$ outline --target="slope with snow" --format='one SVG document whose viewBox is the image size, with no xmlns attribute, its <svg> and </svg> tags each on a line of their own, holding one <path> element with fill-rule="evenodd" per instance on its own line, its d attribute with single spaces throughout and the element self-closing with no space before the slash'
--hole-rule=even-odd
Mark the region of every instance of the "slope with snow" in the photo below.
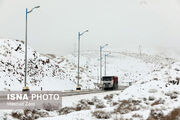
<svg viewBox="0 0 180 120">
<path fill-rule="evenodd" d="M 49 54 L 46 55 L 40 54 L 32 48 L 28 47 L 28 84 L 32 90 L 40 90 L 41 86 L 45 90 L 73 90 L 76 88 L 77 76 L 77 55 L 71 54 L 66 56 L 56 57 L 55 55 Z M 1 90 L 7 89 L 14 90 L 18 90 L 22 89 L 23 84 L 24 80 L 24 42 L 19 40 L 1 39 L 0 42 L 0 64 Z M 138 57 L 138 54 L 136 54 L 112 52 L 112 53 L 107 59 L 107 75 L 114 75 L 118 76 L 121 83 L 122 84 L 130 82 L 134 82 L 139 80 L 149 75 L 160 63 L 149 63 Z M 99 83 L 99 51 L 86 51 L 81 53 L 80 62 L 80 83 L 83 89 L 93 89 L 97 87 L 97 83 Z M 154 57 L 159 61 L 159 55 Z M 104 59 L 103 61 L 103 76 L 104 74 Z M 144 59 L 147 58 L 144 54 Z"/>
<path fill-rule="evenodd" d="M 180 77 L 180 62 L 173 62 L 169 70 L 169 66 L 165 66 L 159 70 L 152 72 L 157 75 L 155 79 L 152 75 L 149 79 L 148 77 L 138 81 L 128 88 L 121 92 L 117 91 L 109 93 L 98 94 L 91 96 L 88 95 L 78 96 L 79 100 L 78 102 L 75 97 L 73 101 L 70 101 L 74 104 L 70 104 L 71 107 L 65 107 L 66 106 L 70 106 L 66 103 L 63 109 L 58 112 L 57 111 L 57 115 L 45 118 L 41 118 L 38 120 L 54 120 L 58 119 L 65 120 L 83 119 L 90 120 L 106 119 L 111 120 L 180 120 L 180 91 L 179 87 Z M 172 73 L 170 74 L 171 78 L 167 77 L 167 73 Z M 94 99 L 93 96 L 97 96 Z"/>
<path fill-rule="evenodd" d="M 177 60 L 170 58 L 166 58 L 159 55 L 149 55 L 144 53 L 140 54 L 127 52 L 107 51 L 102 53 L 111 52 L 111 55 L 107 59 L 107 75 L 115 75 L 119 77 L 120 84 L 131 82 L 133 82 L 133 84 L 122 92 L 118 93 L 107 94 L 101 97 L 97 93 L 96 98 L 90 98 L 87 100 L 83 100 L 79 97 L 80 102 L 74 103 L 73 99 L 68 102 L 73 102 L 72 107 L 66 107 L 59 111 L 50 112 L 46 111 L 45 114 L 52 114 L 41 119 L 65 119 L 88 119 L 98 119 L 104 117 L 108 119 L 140 119 L 145 120 L 170 118 L 173 111 L 177 112 L 177 118 L 180 113 L 178 111 L 180 106 L 179 102 L 180 98 L 179 84 L 180 78 L 180 64 Z M 51 54 L 43 55 L 28 47 L 28 84 L 32 90 L 40 90 L 40 86 L 45 90 L 70 90 L 75 89 L 76 85 L 77 67 L 77 54 L 72 54 L 65 56 L 57 57 Z M 23 87 L 24 73 L 24 41 L 15 40 L 1 39 L 0 42 L 0 66 L 1 90 L 9 89 L 12 90 L 19 90 Z M 99 56 L 98 51 L 81 51 L 80 70 L 80 83 L 83 89 L 94 89 L 99 81 Z M 104 58 L 103 60 L 103 73 L 104 71 Z M 39 112 L 36 114 L 44 114 L 44 112 Z M 85 94 L 84 98 L 88 98 Z M 63 113 L 68 112 L 70 113 Z"/>
<path fill-rule="evenodd" d="M 67 73 L 63 72 L 63 68 L 61 69 L 57 63 L 47 57 L 40 54 L 33 49 L 29 47 L 28 48 L 28 70 L 27 68 L 28 76 L 27 80 L 28 87 L 29 85 L 32 90 L 40 90 L 40 87 L 43 87 L 43 89 L 47 89 L 50 88 L 60 90 L 71 89 L 75 89 L 73 88 L 75 84 L 75 83 L 70 80 L 66 78 L 66 74 Z M 14 90 L 21 90 L 23 86 L 24 82 L 24 43 L 23 41 L 15 40 L 1 39 L 0 42 L 0 66 L 1 90 L 7 89 Z M 54 87 L 49 87 L 49 85 L 51 85 Z"/>
</svg>

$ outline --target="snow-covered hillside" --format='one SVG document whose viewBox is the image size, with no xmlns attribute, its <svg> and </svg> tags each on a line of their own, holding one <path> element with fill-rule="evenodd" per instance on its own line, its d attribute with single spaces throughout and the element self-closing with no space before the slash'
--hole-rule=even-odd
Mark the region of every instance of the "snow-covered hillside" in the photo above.
<svg viewBox="0 0 180 120">
<path fill-rule="evenodd" d="M 52 60 L 45 56 L 40 54 L 32 48 L 28 47 L 28 80 L 28 87 L 29 85 L 31 90 L 38 90 L 42 89 L 39 87 L 41 87 L 45 90 L 51 90 L 55 89 L 57 90 L 74 89 L 75 83 L 66 77 L 68 75 L 66 71 L 61 67 L 60 67 L 58 63 Z M 24 82 L 24 42 L 22 41 L 17 40 L 1 39 L 0 42 L 0 66 L 1 90 L 5 89 L 16 90 L 21 90 L 23 86 Z M 48 87 L 51 86 L 52 84 L 52 87 Z M 47 89 L 50 88 L 52 89 Z"/>
<path fill-rule="evenodd" d="M 77 54 L 70 54 L 66 56 L 57 57 L 51 54 L 41 54 L 36 51 L 30 47 L 28 47 L 28 84 L 31 90 L 40 90 L 42 86 L 43 90 L 73 90 L 76 88 L 77 74 Z M 115 75 L 119 77 L 120 84 L 126 84 L 126 86 L 128 82 L 135 82 L 147 78 L 154 76 L 152 71 L 157 71 L 163 67 L 168 66 L 169 62 L 175 61 L 174 60 L 166 59 L 160 56 L 149 55 L 145 54 L 140 55 L 136 53 L 119 52 L 111 51 L 111 55 L 107 57 L 107 75 Z M 18 90 L 22 89 L 24 82 L 24 42 L 19 40 L 5 39 L 0 39 L 0 64 L 1 90 L 7 89 L 14 90 Z M 99 51 L 82 51 L 80 61 L 80 83 L 83 89 L 92 89 L 96 87 L 99 82 Z M 103 60 L 103 76 L 104 74 L 104 58 Z M 107 51 L 102 54 L 109 52 Z"/>
<path fill-rule="evenodd" d="M 157 55 L 152 55 L 143 53 L 141 54 L 129 52 L 115 51 L 110 50 L 102 52 L 105 53 L 112 52 L 107 58 L 107 75 L 115 75 L 119 77 L 120 85 L 126 84 L 131 81 L 133 84 L 122 92 L 115 91 L 110 94 L 107 93 L 100 96 L 99 94 L 92 96 L 86 95 L 77 98 L 81 101 L 73 100 L 76 98 L 68 98 L 69 102 L 73 102 L 72 103 L 70 108 L 66 103 L 61 110 L 52 112 L 44 111 L 36 111 L 36 114 L 40 115 L 44 114 L 45 119 L 60 119 L 64 120 L 69 119 L 88 119 L 95 119 L 106 118 L 111 120 L 122 119 L 153 120 L 160 119 L 164 120 L 164 118 L 171 120 L 172 114 L 176 113 L 177 118 L 180 114 L 179 105 L 180 97 L 179 83 L 180 79 L 180 63 L 178 60 Z M 28 51 L 28 84 L 31 90 L 40 90 L 41 86 L 45 90 L 73 90 L 76 88 L 77 62 L 77 54 L 72 54 L 65 56 L 58 57 L 51 54 L 40 54 L 29 46 Z M 12 90 L 21 90 L 23 86 L 24 74 L 24 42 L 18 40 L 0 39 L 0 66 L 1 90 L 9 89 Z M 91 89 L 96 88 L 96 85 L 99 81 L 99 51 L 81 51 L 80 70 L 80 83 L 83 89 Z M 13 119 L 11 111 L 6 112 L 6 116 L 4 115 L 5 111 L 4 110 L 2 117 Z M 103 75 L 104 73 L 104 58 L 103 60 Z M 80 100 L 83 98 L 87 99 L 89 100 Z M 65 97 L 63 101 L 67 101 Z M 25 111 L 29 113 L 33 111 Z"/>
<path fill-rule="evenodd" d="M 180 84 L 180 62 L 174 62 L 169 66 L 165 65 L 161 67 L 161 69 L 152 72 L 156 77 L 150 76 L 152 77 L 146 77 L 138 81 L 123 91 L 122 92 L 118 91 L 112 92 L 108 94 L 107 93 L 94 95 L 94 97 L 91 95 L 78 96 L 79 100 L 78 103 L 75 96 L 71 106 L 66 105 L 60 110 L 56 112 L 56 115 L 50 117 L 40 118 L 40 120 L 58 120 L 56 119 L 67 120 L 81 119 L 92 120 L 104 119 L 113 120 L 180 120 L 180 88 L 179 90 Z"/>
</svg>

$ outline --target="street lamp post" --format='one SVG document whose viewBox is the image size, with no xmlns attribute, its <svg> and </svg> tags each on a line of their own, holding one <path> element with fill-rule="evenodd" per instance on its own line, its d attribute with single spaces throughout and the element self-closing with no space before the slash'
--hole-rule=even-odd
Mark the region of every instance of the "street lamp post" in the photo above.
<svg viewBox="0 0 180 120">
<path fill-rule="evenodd" d="M 31 13 L 34 9 L 39 8 L 41 7 L 39 6 L 37 6 L 33 8 L 29 11 L 28 10 L 26 7 L 26 19 L 25 32 L 25 69 L 24 82 L 24 86 L 23 91 L 29 91 L 29 89 L 27 85 L 27 60 L 28 62 L 27 57 L 27 23 L 28 17 L 28 13 Z"/>
<path fill-rule="evenodd" d="M 100 46 L 100 81 L 101 83 L 102 73 L 102 49 L 107 46 L 109 45 L 107 44 L 103 45 L 105 46 Z"/>
<path fill-rule="evenodd" d="M 105 59 L 105 69 L 104 74 L 106 77 L 106 57 L 112 53 L 109 53 L 104 55 Z"/>
<path fill-rule="evenodd" d="M 87 30 L 83 32 L 82 33 L 78 32 L 78 71 L 77 82 L 77 86 L 76 90 L 81 90 L 81 88 L 79 84 L 80 75 L 80 71 L 79 67 L 80 63 L 80 37 L 85 33 L 89 31 Z"/>
</svg>

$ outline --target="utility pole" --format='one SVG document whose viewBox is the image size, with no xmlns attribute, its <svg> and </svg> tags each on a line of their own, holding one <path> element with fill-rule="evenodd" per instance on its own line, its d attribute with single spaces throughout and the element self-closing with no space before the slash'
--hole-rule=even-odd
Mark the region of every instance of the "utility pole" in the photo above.
<svg viewBox="0 0 180 120">
<path fill-rule="evenodd" d="M 76 90 L 81 90 L 80 83 L 79 85 L 80 73 L 80 66 L 79 68 L 80 64 L 80 37 L 85 33 L 89 31 L 87 30 L 83 32 L 82 33 L 78 32 L 78 71 L 77 82 L 77 86 Z"/>
<path fill-rule="evenodd" d="M 139 45 L 139 54 L 141 57 L 142 53 L 142 47 L 143 46 Z"/>
<path fill-rule="evenodd" d="M 105 65 L 104 76 L 106 76 L 106 57 L 112 53 L 109 53 L 104 55 L 105 61 Z"/>
<path fill-rule="evenodd" d="M 28 14 L 30 13 L 35 9 L 40 8 L 40 6 L 37 6 L 33 8 L 29 11 L 28 10 L 26 7 L 26 17 L 25 30 L 25 69 L 24 82 L 24 87 L 22 91 L 29 91 L 29 87 L 27 85 L 27 64 L 28 60 L 27 55 L 27 26 Z"/>
<path fill-rule="evenodd" d="M 100 46 L 100 82 L 101 84 L 102 72 L 102 49 L 107 46 L 109 45 L 107 44 L 103 45 L 105 46 Z"/>
</svg>

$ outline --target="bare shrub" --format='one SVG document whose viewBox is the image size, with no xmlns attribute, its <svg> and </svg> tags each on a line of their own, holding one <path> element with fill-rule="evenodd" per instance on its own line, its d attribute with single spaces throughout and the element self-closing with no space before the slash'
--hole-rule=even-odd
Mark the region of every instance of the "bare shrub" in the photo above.
<svg viewBox="0 0 180 120">
<path fill-rule="evenodd" d="M 154 78 L 154 80 L 158 80 L 158 78 Z"/>
<path fill-rule="evenodd" d="M 88 101 L 87 104 L 90 105 L 94 105 L 94 102 L 92 101 Z"/>
<path fill-rule="evenodd" d="M 49 113 L 45 111 L 37 111 L 33 110 L 32 113 L 35 115 L 39 115 L 41 117 L 45 117 L 49 116 Z"/>
<path fill-rule="evenodd" d="M 11 115 L 13 118 L 16 118 L 21 120 L 23 115 L 22 113 L 16 112 L 12 112 Z"/>
<path fill-rule="evenodd" d="M 168 92 L 170 93 L 165 93 L 166 96 L 168 96 L 172 99 L 174 99 L 178 97 L 177 94 L 179 93 L 175 92 Z"/>
<path fill-rule="evenodd" d="M 111 95 L 107 95 L 103 98 L 106 100 L 112 100 L 113 96 L 113 94 L 109 94 Z"/>
<path fill-rule="evenodd" d="M 178 120 L 178 119 L 180 116 L 180 108 L 176 109 L 174 109 L 174 110 L 170 112 L 171 113 L 163 117 L 163 120 Z"/>
<path fill-rule="evenodd" d="M 106 107 L 102 101 L 98 103 L 97 102 L 96 107 L 97 109 L 101 108 L 105 108 Z"/>
<path fill-rule="evenodd" d="M 141 101 L 139 100 L 132 100 L 130 101 L 134 104 L 132 105 L 139 105 L 140 102 L 141 104 Z"/>
<path fill-rule="evenodd" d="M 168 114 L 169 115 L 164 116 L 161 110 L 151 110 L 150 116 L 149 116 L 147 120 L 178 120 L 178 119 L 180 116 L 180 108 L 176 108 L 178 109 L 175 109 Z"/>
<path fill-rule="evenodd" d="M 155 99 L 155 97 L 153 96 L 149 96 L 148 100 L 149 98 L 149 101 L 154 101 Z"/>
<path fill-rule="evenodd" d="M 163 112 L 161 110 L 157 109 L 155 110 L 151 110 L 150 115 L 147 120 L 162 120 L 163 118 Z"/>
<path fill-rule="evenodd" d="M 68 114 L 75 111 L 75 108 L 71 107 L 65 107 L 63 108 L 58 111 L 59 113 L 59 115 L 63 115 Z"/>
<path fill-rule="evenodd" d="M 76 105 L 75 110 L 78 111 L 85 110 L 89 110 L 90 108 L 91 107 L 87 104 L 80 104 L 80 103 Z"/>
<path fill-rule="evenodd" d="M 143 98 L 143 101 L 147 101 L 147 98 Z"/>
<path fill-rule="evenodd" d="M 92 115 L 96 117 L 98 119 L 107 119 L 111 118 L 111 114 L 109 112 L 99 111 L 100 110 L 92 112 Z"/>
<path fill-rule="evenodd" d="M 150 105 L 153 106 L 161 104 L 164 104 L 165 101 L 161 99 L 160 99 L 158 100 L 157 100 Z"/>
<path fill-rule="evenodd" d="M 32 120 L 37 119 L 41 117 L 45 117 L 49 116 L 48 112 L 37 110 L 30 110 L 26 109 L 26 111 L 25 109 L 23 113 L 17 112 L 12 112 L 11 115 L 13 118 L 16 118 L 20 120 Z"/>
<path fill-rule="evenodd" d="M 24 115 L 28 117 L 32 117 L 32 111 L 27 109 L 25 110 L 24 111 Z"/>
<path fill-rule="evenodd" d="M 81 104 L 95 105 L 94 104 L 94 102 L 89 100 L 83 99 L 78 102 Z"/>
<path fill-rule="evenodd" d="M 125 100 L 121 101 L 121 102 L 118 107 L 114 110 L 114 113 L 118 113 L 117 112 L 121 114 L 123 114 L 128 113 L 132 111 L 136 111 L 140 109 L 140 108 L 137 107 L 138 104 L 139 106 L 140 101 L 136 100 Z"/>
<path fill-rule="evenodd" d="M 180 71 L 178 68 L 173 69 L 176 71 Z"/>
<path fill-rule="evenodd" d="M 114 106 L 118 104 L 118 102 L 112 102 L 113 107 Z"/>
<path fill-rule="evenodd" d="M 140 115 L 136 113 L 137 114 L 133 114 L 132 117 L 138 118 L 142 118 L 142 115 Z"/>
<path fill-rule="evenodd" d="M 68 114 L 75 111 L 88 110 L 90 109 L 90 106 L 88 105 L 94 105 L 94 102 L 84 99 L 82 99 L 82 101 L 81 99 L 75 107 L 65 107 L 61 109 L 57 112 L 59 112 L 59 115 L 63 115 Z"/>
</svg>

